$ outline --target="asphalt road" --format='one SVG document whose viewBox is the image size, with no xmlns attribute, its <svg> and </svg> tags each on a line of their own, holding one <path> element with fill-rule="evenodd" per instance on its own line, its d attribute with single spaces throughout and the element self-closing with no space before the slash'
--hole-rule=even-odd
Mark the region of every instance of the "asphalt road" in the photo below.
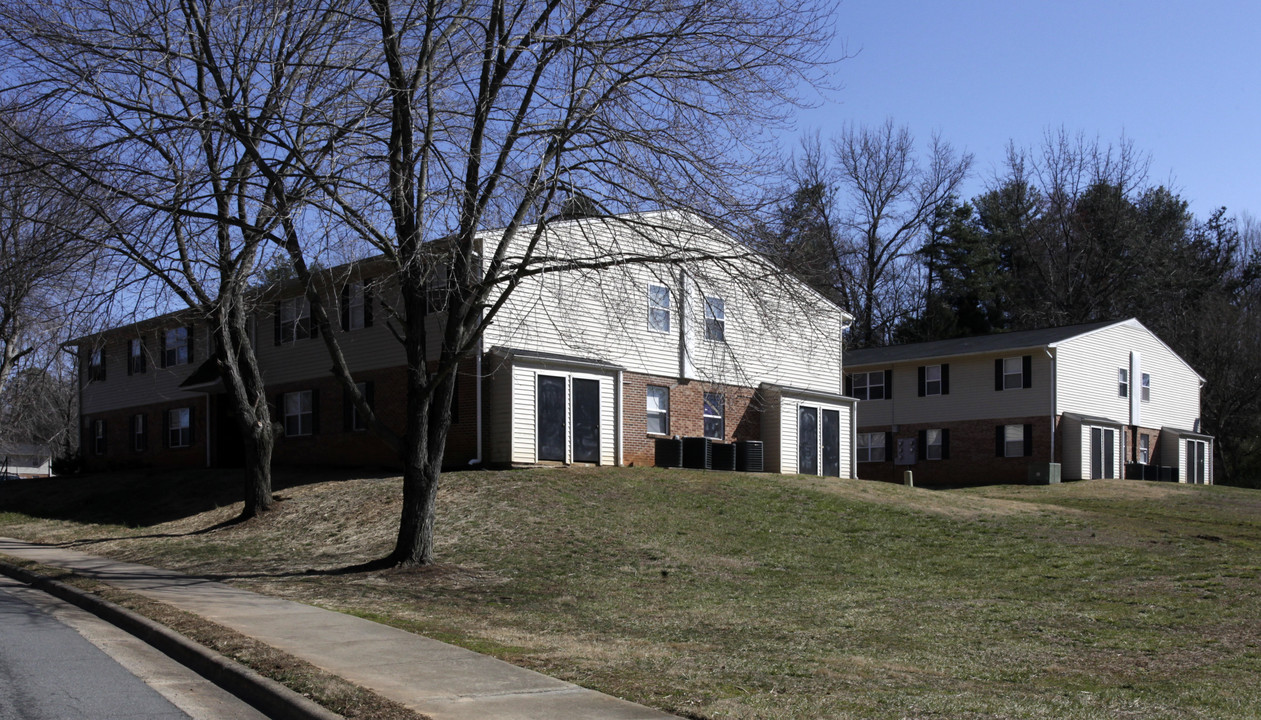
<svg viewBox="0 0 1261 720">
<path fill-rule="evenodd" d="M 262 715 L 140 641 L 90 615 L 35 590 L 5 578 L 0 578 L 0 720 L 64 720 L 76 718 L 147 720 L 199 720 L 209 719 L 258 720 Z"/>
</svg>

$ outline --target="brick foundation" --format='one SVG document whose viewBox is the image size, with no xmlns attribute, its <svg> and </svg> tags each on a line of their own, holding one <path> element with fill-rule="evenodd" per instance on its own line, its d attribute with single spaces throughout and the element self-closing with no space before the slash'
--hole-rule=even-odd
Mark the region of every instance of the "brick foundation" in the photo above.
<svg viewBox="0 0 1261 720">
<path fill-rule="evenodd" d="M 1051 461 L 1050 442 L 1050 417 L 1035 417 L 910 424 L 901 424 L 893 434 L 895 445 L 886 447 L 887 459 L 882 462 L 858 462 L 859 478 L 901 483 L 904 471 L 911 469 L 916 485 L 979 485 L 997 483 L 1024 483 L 1031 463 L 1046 463 Z M 920 430 L 948 429 L 950 433 L 949 458 L 938 460 L 918 460 L 912 465 L 895 465 L 893 457 L 897 439 L 917 438 Z M 995 427 L 1001 424 L 1029 424 L 1033 425 L 1032 456 L 998 457 L 995 446 Z M 858 429 L 859 433 L 892 431 L 889 426 L 865 426 Z"/>
</svg>

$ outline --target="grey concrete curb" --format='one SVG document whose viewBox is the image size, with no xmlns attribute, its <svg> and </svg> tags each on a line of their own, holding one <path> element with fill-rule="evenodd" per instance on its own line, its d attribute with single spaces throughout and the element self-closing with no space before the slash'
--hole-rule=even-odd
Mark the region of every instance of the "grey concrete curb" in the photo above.
<svg viewBox="0 0 1261 720">
<path fill-rule="evenodd" d="M 0 560 L 0 572 L 75 605 L 130 633 L 276 720 L 344 720 L 344 718 L 296 692 L 190 640 L 166 627 L 122 607 L 87 592 Z"/>
</svg>

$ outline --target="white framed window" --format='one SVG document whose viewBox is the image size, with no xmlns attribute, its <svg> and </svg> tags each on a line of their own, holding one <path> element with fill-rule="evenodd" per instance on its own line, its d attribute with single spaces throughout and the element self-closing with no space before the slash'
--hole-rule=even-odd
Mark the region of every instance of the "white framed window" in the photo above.
<svg viewBox="0 0 1261 720">
<path fill-rule="evenodd" d="M 1151 393 L 1151 376 L 1147 373 L 1142 373 L 1141 378 L 1141 402 L 1149 402 Z"/>
<path fill-rule="evenodd" d="M 669 387 L 648 385 L 646 390 L 647 412 L 647 434 L 669 435 Z"/>
<path fill-rule="evenodd" d="M 363 431 L 368 429 L 367 419 L 361 415 L 357 407 L 348 396 L 345 401 L 349 404 L 348 411 L 349 429 L 353 431 Z M 373 408 L 373 394 L 371 382 L 360 382 L 356 384 L 357 390 L 364 399 L 369 408 Z"/>
<path fill-rule="evenodd" d="M 147 366 L 143 341 L 139 338 L 132 338 L 128 344 L 128 374 L 130 375 L 146 373 Z"/>
<path fill-rule="evenodd" d="M 703 398 L 703 415 L 704 437 L 722 441 L 725 435 L 725 399 L 723 394 L 705 392 Z"/>
<path fill-rule="evenodd" d="M 89 357 L 87 372 L 87 379 L 90 381 L 104 381 L 106 376 L 105 355 L 104 347 L 98 347 L 91 350 Z"/>
<path fill-rule="evenodd" d="M 1023 363 L 1023 357 L 1003 358 L 1003 390 L 1024 388 Z"/>
<path fill-rule="evenodd" d="M 886 375 L 884 371 L 855 373 L 851 375 L 852 391 L 854 397 L 860 400 L 880 400 L 886 398 L 885 379 Z"/>
<path fill-rule="evenodd" d="M 275 344 L 291 343 L 299 339 L 305 339 L 313 336 L 310 320 L 310 307 L 308 299 L 300 296 L 286 299 L 277 302 L 277 308 Z"/>
<path fill-rule="evenodd" d="M 1025 455 L 1024 438 L 1024 425 L 1018 424 L 1004 426 L 1004 457 L 1021 457 Z"/>
<path fill-rule="evenodd" d="M 925 458 L 928 460 L 941 460 L 943 457 L 943 434 L 941 429 L 929 429 L 925 431 Z"/>
<path fill-rule="evenodd" d="M 167 411 L 167 447 L 176 448 L 189 447 L 191 443 L 191 408 L 174 408 Z"/>
<path fill-rule="evenodd" d="M 169 367 L 191 363 L 190 340 L 190 330 L 187 326 L 166 330 L 163 337 L 163 355 L 164 367 Z"/>
<path fill-rule="evenodd" d="M 1139 463 L 1144 465 L 1149 463 L 1150 453 L 1150 436 L 1142 433 L 1139 437 L 1138 460 Z"/>
<path fill-rule="evenodd" d="M 1118 397 L 1125 398 L 1129 396 L 1129 376 L 1128 369 L 1122 368 L 1118 370 Z"/>
<path fill-rule="evenodd" d="M 647 289 L 648 307 L 648 326 L 650 330 L 666 333 L 670 331 L 671 295 L 669 288 L 661 285 L 650 284 Z"/>
<path fill-rule="evenodd" d="M 131 425 L 133 449 L 136 452 L 144 452 L 147 448 L 147 442 L 148 438 L 147 417 L 144 413 L 133 415 Z"/>
<path fill-rule="evenodd" d="M 925 367 L 925 386 L 924 390 L 926 396 L 942 395 L 942 369 L 941 365 L 930 365 Z"/>
<path fill-rule="evenodd" d="M 304 436 L 311 435 L 313 431 L 314 419 L 313 392 L 308 390 L 285 393 L 283 405 L 285 434 L 288 437 Z"/>
<path fill-rule="evenodd" d="M 857 462 L 885 462 L 885 433 L 881 432 L 874 433 L 857 433 Z"/>
<path fill-rule="evenodd" d="M 348 283 L 344 291 L 342 312 L 344 312 L 343 329 L 349 331 L 364 329 L 367 325 L 365 285 L 361 282 Z"/>
<path fill-rule="evenodd" d="M 93 420 L 93 453 L 96 455 L 105 455 L 107 447 L 107 430 L 106 421 L 102 419 Z"/>
<path fill-rule="evenodd" d="M 705 326 L 705 339 L 718 342 L 725 341 L 725 303 L 723 299 L 718 297 L 706 296 L 704 300 Z"/>
</svg>

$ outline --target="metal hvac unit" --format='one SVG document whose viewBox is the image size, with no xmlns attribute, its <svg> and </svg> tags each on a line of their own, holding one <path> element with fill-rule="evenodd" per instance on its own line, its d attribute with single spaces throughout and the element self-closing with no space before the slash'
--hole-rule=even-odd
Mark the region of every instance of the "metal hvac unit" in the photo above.
<svg viewBox="0 0 1261 720">
<path fill-rule="evenodd" d="M 682 467 L 692 469 L 710 469 L 712 465 L 712 440 L 704 437 L 683 437 L 682 442 Z"/>
<path fill-rule="evenodd" d="M 747 440 L 734 443 L 735 447 L 736 469 L 743 472 L 764 472 L 764 450 L 762 441 L 755 441 Z"/>
<path fill-rule="evenodd" d="M 676 468 L 683 466 L 682 443 L 678 438 L 662 438 L 655 440 L 655 453 L 654 464 L 659 467 Z"/>
<path fill-rule="evenodd" d="M 711 469 L 717 470 L 732 471 L 737 470 L 736 455 L 736 448 L 734 444 L 720 443 L 711 443 Z"/>
</svg>

